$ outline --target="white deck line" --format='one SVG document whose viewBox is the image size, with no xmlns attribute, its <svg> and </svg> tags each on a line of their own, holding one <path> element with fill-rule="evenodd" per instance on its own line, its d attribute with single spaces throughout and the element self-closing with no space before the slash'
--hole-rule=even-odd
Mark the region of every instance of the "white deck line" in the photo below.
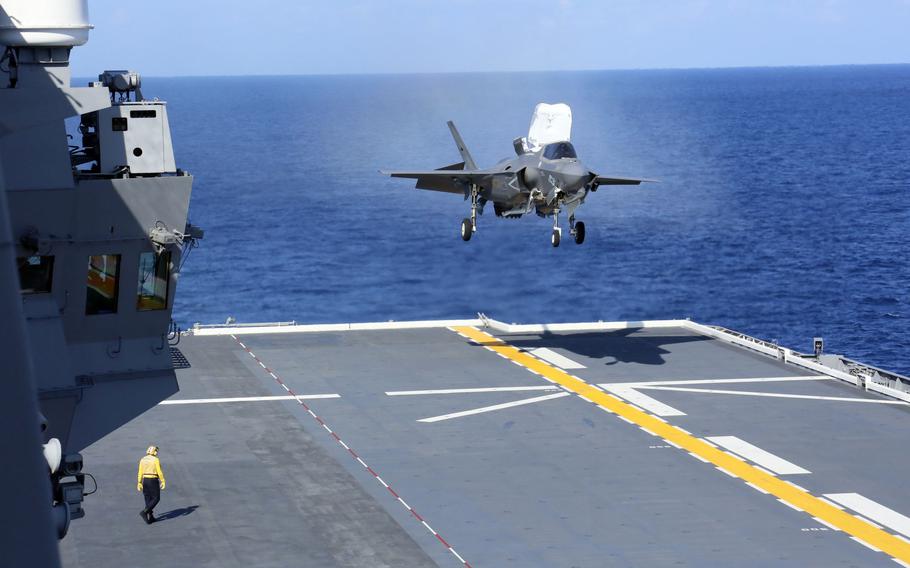
<svg viewBox="0 0 910 568">
<path fill-rule="evenodd" d="M 507 387 L 493 387 L 471 388 L 447 389 L 423 390 L 397 391 L 386 391 L 385 394 L 389 396 L 406 396 L 429 395 L 454 394 L 488 393 L 493 392 L 511 392 L 534 391 L 548 391 L 559 390 L 560 386 L 550 385 L 519 386 Z"/>
<path fill-rule="evenodd" d="M 301 333 L 308 333 L 350 331 L 391 330 L 414 329 L 443 328 L 458 326 L 475 326 L 482 325 L 482 321 L 477 319 L 466 319 L 464 320 L 429 320 L 398 322 L 377 322 L 355 323 L 282 325 L 268 324 L 231 327 L 196 327 L 191 330 L 193 335 L 205 336 Z"/>
<path fill-rule="evenodd" d="M 843 397 L 837 397 L 813 395 L 806 395 L 766 392 L 728 390 L 706 389 L 702 389 L 668 386 L 650 386 L 646 385 L 637 387 L 645 389 L 709 394 L 718 394 L 762 397 L 816 400 L 842 402 L 868 403 L 873 404 L 902 405 L 907 405 L 908 403 L 898 400 L 889 400 Z"/>
<path fill-rule="evenodd" d="M 534 333 L 568 331 L 608 331 L 633 328 L 654 328 L 677 327 L 687 327 L 684 323 L 688 320 L 656 320 L 644 321 L 590 322 L 568 323 L 532 324 L 507 324 L 488 318 L 485 323 L 492 329 L 504 333 Z"/>
<path fill-rule="evenodd" d="M 871 550 L 875 552 L 882 552 L 881 550 L 859 538 L 854 536 L 849 537 L 856 542 Z"/>
<path fill-rule="evenodd" d="M 678 380 L 612 383 L 602 383 L 597 386 L 607 387 L 613 385 L 626 386 L 636 388 L 640 387 L 653 386 L 691 385 L 710 384 L 754 383 L 775 382 L 788 382 L 830 380 L 833 378 L 825 375 L 815 375 L 811 376 L 760 377 L 750 378 L 718 379 L 690 379 Z"/>
<path fill-rule="evenodd" d="M 723 332 L 714 328 L 688 320 L 683 320 L 682 326 L 694 332 L 745 348 L 760 352 L 773 357 L 781 359 L 785 362 L 819 373 L 825 374 L 856 385 L 856 378 L 847 373 L 798 356 L 793 356 L 790 349 L 780 347 L 774 348 Z"/>
<path fill-rule="evenodd" d="M 801 467 L 734 436 L 717 436 L 705 438 L 713 443 L 726 449 L 779 475 L 807 474 L 812 473 Z"/>
<path fill-rule="evenodd" d="M 303 400 L 340 398 L 340 394 L 315 394 L 313 395 L 304 395 L 292 396 L 288 395 L 268 396 L 244 397 L 211 398 L 203 399 L 184 399 L 166 400 L 159 403 L 159 405 L 176 405 L 199 404 L 233 403 L 242 402 L 280 401 L 283 400 Z"/>
<path fill-rule="evenodd" d="M 531 349 L 530 353 L 539 358 L 547 362 L 565 370 L 574 369 L 585 369 L 586 366 L 547 348 L 539 348 Z"/>
<path fill-rule="evenodd" d="M 684 412 L 663 403 L 626 385 L 607 384 L 602 386 L 608 391 L 657 416 L 686 416 Z"/>
<path fill-rule="evenodd" d="M 635 328 L 683 328 L 691 332 L 768 355 L 793 365 L 856 385 L 858 379 L 850 374 L 803 357 L 786 348 L 766 345 L 746 336 L 742 337 L 685 319 L 637 321 L 562 323 L 540 324 L 508 324 L 489 318 L 480 314 L 480 318 L 453 320 L 427 320 L 396 322 L 339 323 L 335 324 L 301 324 L 281 322 L 241 325 L 195 325 L 187 334 L 205 336 L 336 332 L 347 331 L 421 329 L 466 326 L 486 327 L 504 333 L 533 333 L 570 331 L 608 331 Z M 910 403 L 910 394 L 871 382 L 865 386 L 870 390 Z"/>
<path fill-rule="evenodd" d="M 841 493 L 839 494 L 824 494 L 825 497 L 838 503 L 875 522 L 890 528 L 905 535 L 910 536 L 910 518 L 861 495 L 856 493 Z"/>
<path fill-rule="evenodd" d="M 569 396 L 571 394 L 567 392 L 560 392 L 558 393 L 500 404 L 469 410 L 416 420 L 419 422 L 431 423 L 494 411 L 524 405 L 531 404 L 544 401 Z"/>
<path fill-rule="evenodd" d="M 376 322 L 321 324 L 302 324 L 268 323 L 233 326 L 196 326 L 189 331 L 194 335 L 206 336 L 287 333 L 404 329 L 440 328 L 462 326 L 486 326 L 502 333 L 537 333 L 551 331 L 605 331 L 634 328 L 688 327 L 685 320 L 669 320 L 563 323 L 547 324 L 507 324 L 491 319 L 461 319 L 459 320 L 426 320 L 395 322 Z"/>
<path fill-rule="evenodd" d="M 784 362 L 791 364 L 810 370 L 826 374 L 843 381 L 854 385 L 858 385 L 858 379 L 851 374 L 824 365 L 820 363 L 806 359 L 802 357 L 792 355 L 790 349 L 782 349 Z"/>
</svg>

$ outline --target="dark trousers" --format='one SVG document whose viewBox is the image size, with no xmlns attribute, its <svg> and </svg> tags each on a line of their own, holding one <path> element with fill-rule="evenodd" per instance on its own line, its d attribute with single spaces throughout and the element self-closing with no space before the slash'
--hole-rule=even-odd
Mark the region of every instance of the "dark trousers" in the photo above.
<svg viewBox="0 0 910 568">
<path fill-rule="evenodd" d="M 160 502 L 160 486 L 158 478 L 153 478 L 147 477 L 142 479 L 142 485 L 145 502 L 145 507 L 144 511 L 148 513 L 152 513 L 153 508 Z"/>
</svg>

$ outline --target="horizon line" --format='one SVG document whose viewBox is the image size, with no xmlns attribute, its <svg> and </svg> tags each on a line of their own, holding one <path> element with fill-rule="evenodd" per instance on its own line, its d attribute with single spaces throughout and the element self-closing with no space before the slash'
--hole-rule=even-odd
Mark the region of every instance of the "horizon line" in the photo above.
<svg viewBox="0 0 910 568">
<path fill-rule="evenodd" d="M 893 62 L 891 63 L 850 63 L 816 64 L 758 65 L 743 65 L 704 67 L 657 67 L 586 69 L 507 70 L 435 71 L 408 71 L 394 72 L 388 71 L 366 72 L 304 73 L 256 73 L 229 75 L 215 74 L 198 74 L 162 75 L 141 73 L 143 77 L 154 78 L 228 78 L 251 77 L 330 77 L 377 76 L 419 76 L 495 74 L 541 74 L 564 73 L 653 72 L 674 71 L 708 71 L 741 70 L 800 69 L 847 67 L 888 67 L 909 66 L 910 62 Z M 72 75 L 76 78 L 82 78 L 95 76 Z"/>
</svg>

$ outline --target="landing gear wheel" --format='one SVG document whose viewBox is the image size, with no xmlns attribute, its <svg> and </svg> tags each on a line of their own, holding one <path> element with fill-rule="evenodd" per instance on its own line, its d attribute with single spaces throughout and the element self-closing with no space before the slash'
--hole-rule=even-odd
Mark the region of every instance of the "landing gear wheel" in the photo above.
<svg viewBox="0 0 910 568">
<path fill-rule="evenodd" d="M 585 223 L 580 221 L 575 224 L 574 237 L 575 243 L 580 245 L 584 242 L 585 238 Z"/>
<path fill-rule="evenodd" d="M 466 218 L 462 220 L 461 229 L 461 238 L 465 241 L 469 241 L 472 236 L 474 231 L 473 224 L 470 218 Z"/>
<path fill-rule="evenodd" d="M 559 230 L 558 229 L 554 229 L 551 235 L 551 243 L 553 247 L 558 247 L 560 243 L 561 235 Z"/>
</svg>

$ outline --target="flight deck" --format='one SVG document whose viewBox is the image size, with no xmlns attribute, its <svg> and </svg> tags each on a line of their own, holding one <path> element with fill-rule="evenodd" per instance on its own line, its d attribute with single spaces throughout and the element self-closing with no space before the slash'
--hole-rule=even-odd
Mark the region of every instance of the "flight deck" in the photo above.
<svg viewBox="0 0 910 568">
<path fill-rule="evenodd" d="M 681 321 L 508 326 L 485 318 L 477 320 L 319 326 L 276 325 L 197 328 L 177 345 L 189 366 L 177 371 L 181 392 L 83 451 L 100 488 L 84 505 L 89 512 L 60 544 L 65 566 L 125 566 L 140 558 L 149 564 L 175 566 L 452 566 L 881 566 L 910 565 L 910 495 L 905 488 L 910 459 L 904 449 L 910 436 L 910 397 L 878 380 L 727 330 Z M 157 444 L 167 481 L 156 523 L 148 527 L 138 516 L 143 500 L 135 488 L 136 463 L 149 444 Z"/>
</svg>

